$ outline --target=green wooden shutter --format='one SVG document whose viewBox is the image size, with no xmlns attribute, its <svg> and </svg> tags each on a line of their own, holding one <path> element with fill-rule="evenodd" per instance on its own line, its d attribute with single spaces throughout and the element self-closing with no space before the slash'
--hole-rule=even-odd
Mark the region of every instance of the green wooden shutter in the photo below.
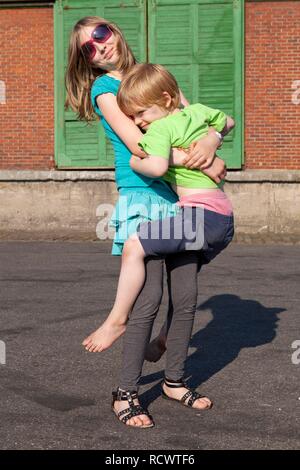
<svg viewBox="0 0 300 470">
<path fill-rule="evenodd" d="M 220 108 L 235 118 L 236 126 L 233 132 L 227 137 L 219 154 L 225 159 L 229 168 L 240 168 L 243 161 L 243 16 L 244 0 L 58 0 L 55 5 L 55 143 L 56 164 L 60 168 L 97 168 L 113 166 L 113 152 L 111 146 L 105 137 L 101 124 L 97 122 L 90 126 L 76 120 L 73 112 L 64 110 L 65 91 L 64 86 L 64 74 L 69 34 L 72 27 L 80 18 L 90 15 L 97 15 L 116 22 L 122 29 L 138 60 L 143 61 L 148 60 L 166 65 L 176 76 L 183 91 L 191 103 L 199 101 L 210 106 Z M 146 30 L 146 7 L 148 7 L 148 45 Z"/>
<path fill-rule="evenodd" d="M 228 168 L 240 168 L 243 161 L 243 141 L 242 137 L 243 121 L 243 10 L 244 4 L 243 0 L 149 0 L 148 5 L 149 51 L 149 58 L 150 62 L 163 64 L 175 75 L 184 94 L 191 103 L 200 102 L 209 106 L 220 109 L 234 117 L 237 126 L 225 139 L 222 149 L 217 153 L 226 161 Z"/>
<path fill-rule="evenodd" d="M 113 150 L 111 145 L 105 137 L 103 128 L 99 120 L 90 126 L 77 120 L 74 112 L 64 110 L 65 93 L 64 80 L 64 74 L 66 66 L 68 42 L 71 29 L 78 20 L 86 16 L 99 16 L 116 23 L 122 30 L 137 59 L 141 61 L 146 61 L 146 35 L 145 31 L 146 5 L 146 0 L 58 0 L 55 5 L 54 12 L 55 44 L 55 153 L 57 168 L 100 168 L 113 166 Z"/>
</svg>

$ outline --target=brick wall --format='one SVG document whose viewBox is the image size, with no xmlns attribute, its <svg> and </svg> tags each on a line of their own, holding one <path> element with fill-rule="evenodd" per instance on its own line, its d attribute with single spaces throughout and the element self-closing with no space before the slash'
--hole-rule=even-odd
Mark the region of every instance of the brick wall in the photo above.
<svg viewBox="0 0 300 470">
<path fill-rule="evenodd" d="M 300 103 L 295 105 L 292 101 L 300 101 L 300 94 L 292 90 L 293 83 L 298 80 L 299 85 L 295 84 L 300 90 L 300 1 L 267 1 L 255 3 L 246 3 L 245 28 L 245 132 L 246 167 L 253 169 L 261 168 L 294 169 L 300 169 Z"/>
<path fill-rule="evenodd" d="M 6 88 L 6 104 L 0 104 L 0 169 L 46 169 L 54 167 L 54 83 L 53 32 L 53 8 L 31 8 L 29 9 L 0 9 L 1 39 L 1 55 L 0 80 L 5 82 Z"/>
<path fill-rule="evenodd" d="M 300 169 L 300 104 L 294 104 L 292 100 L 293 92 L 295 102 L 300 99 L 300 90 L 298 95 L 292 88 L 293 83 L 300 80 L 299 53 L 300 45 L 300 1 L 267 1 L 246 3 L 245 24 L 245 133 L 246 168 L 259 168 Z M 2 40 L 0 78 L 6 85 L 6 105 L 0 104 L 0 169 L 46 169 L 54 167 L 54 97 L 53 22 L 53 10 L 49 8 L 0 10 L 1 37 L 8 40 Z"/>
</svg>

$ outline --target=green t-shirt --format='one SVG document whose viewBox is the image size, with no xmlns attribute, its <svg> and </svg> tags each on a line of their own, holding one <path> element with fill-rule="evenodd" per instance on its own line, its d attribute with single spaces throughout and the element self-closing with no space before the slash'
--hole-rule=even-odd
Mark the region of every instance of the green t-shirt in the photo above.
<svg viewBox="0 0 300 470">
<path fill-rule="evenodd" d="M 179 112 L 165 117 L 153 122 L 149 127 L 139 144 L 142 149 L 149 155 L 158 156 L 169 159 L 171 147 L 188 148 L 192 142 L 196 141 L 207 134 L 209 127 L 214 127 L 218 132 L 222 131 L 226 123 L 226 115 L 222 111 L 210 108 L 198 103 L 186 107 Z M 219 186 L 201 171 L 188 169 L 182 166 L 171 166 L 162 178 L 170 183 L 187 188 L 197 188 L 201 189 L 216 188 Z"/>
</svg>

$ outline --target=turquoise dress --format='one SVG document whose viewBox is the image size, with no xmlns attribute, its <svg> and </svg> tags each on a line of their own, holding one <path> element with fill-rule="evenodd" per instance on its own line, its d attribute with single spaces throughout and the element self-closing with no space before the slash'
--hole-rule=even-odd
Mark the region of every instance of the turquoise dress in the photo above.
<svg viewBox="0 0 300 470">
<path fill-rule="evenodd" d="M 135 233 L 137 227 L 140 223 L 174 215 L 178 212 L 178 206 L 175 205 L 178 200 L 177 195 L 168 184 L 162 180 L 150 178 L 135 172 L 130 167 L 129 162 L 131 155 L 130 151 L 119 138 L 107 122 L 97 105 L 96 100 L 99 95 L 106 93 L 111 93 L 116 95 L 120 84 L 120 81 L 110 76 L 104 75 L 95 80 L 91 89 L 91 97 L 93 106 L 95 111 L 99 116 L 106 135 L 112 143 L 115 155 L 115 176 L 119 197 L 109 224 L 115 228 L 115 234 L 112 249 L 112 255 L 121 255 L 124 243 L 132 233 Z"/>
</svg>

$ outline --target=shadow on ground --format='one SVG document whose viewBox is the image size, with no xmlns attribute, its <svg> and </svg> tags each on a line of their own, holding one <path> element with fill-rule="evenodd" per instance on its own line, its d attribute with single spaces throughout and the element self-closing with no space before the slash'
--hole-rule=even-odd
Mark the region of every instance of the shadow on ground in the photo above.
<svg viewBox="0 0 300 470">
<path fill-rule="evenodd" d="M 195 333 L 191 339 L 190 346 L 197 349 L 187 358 L 185 376 L 190 387 L 194 389 L 224 368 L 234 360 L 243 348 L 253 348 L 273 341 L 276 335 L 277 323 L 279 319 L 278 314 L 287 309 L 279 307 L 266 307 L 256 300 L 243 299 L 238 296 L 229 294 L 223 294 L 212 297 L 198 306 L 197 311 L 210 310 L 213 318 L 206 326 Z M 145 406 L 149 406 L 161 393 L 161 386 L 159 382 L 139 396 Z M 144 385 L 154 382 L 163 378 L 163 369 L 155 373 L 142 377 L 140 383 Z"/>
</svg>

